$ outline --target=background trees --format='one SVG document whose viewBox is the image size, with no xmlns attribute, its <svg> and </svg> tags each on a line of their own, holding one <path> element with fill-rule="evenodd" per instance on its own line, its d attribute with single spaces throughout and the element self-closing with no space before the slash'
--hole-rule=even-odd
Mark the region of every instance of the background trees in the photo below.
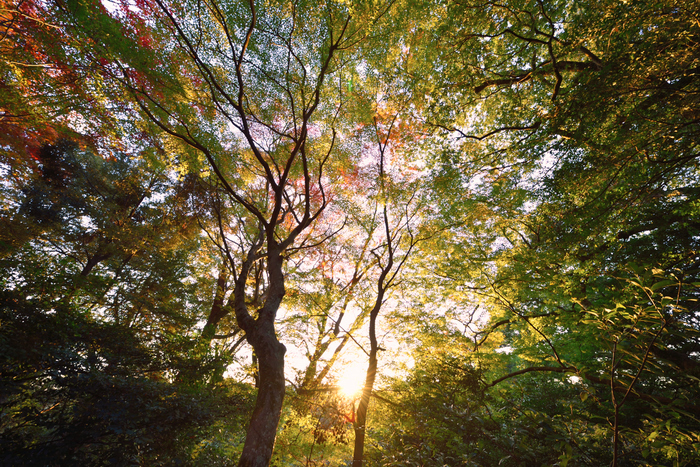
<svg viewBox="0 0 700 467">
<path fill-rule="evenodd" d="M 61 140 L 55 145 L 41 147 L 37 172 L 23 187 L 13 187 L 20 196 L 11 219 L 5 218 L 8 250 L 3 256 L 2 305 L 2 434 L 4 463 L 34 465 L 84 463 L 93 466 L 104 462 L 169 464 L 175 459 L 188 459 L 193 434 L 230 410 L 224 404 L 231 404 L 235 415 L 239 406 L 234 391 L 221 389 L 199 395 L 193 388 L 208 380 L 214 367 L 211 361 L 196 359 L 190 354 L 196 342 L 195 325 L 203 307 L 195 287 L 208 285 L 206 279 L 190 280 L 198 271 L 193 259 L 198 244 L 191 220 L 172 207 L 178 195 L 162 173 L 129 161 L 124 153 L 105 158 Z M 198 380 L 172 384 L 193 365 L 197 365 Z"/>
<path fill-rule="evenodd" d="M 638 436 L 650 422 L 684 399 L 670 381 L 684 381 L 691 373 L 653 356 L 697 344 L 695 327 L 681 324 L 696 320 L 696 307 L 679 297 L 694 297 L 697 251 L 691 210 L 675 218 L 675 208 L 695 206 L 696 201 L 686 188 L 697 183 L 696 118 L 681 109 L 697 95 L 695 72 L 697 42 L 678 30 L 694 31 L 693 14 L 676 4 L 610 4 L 594 11 L 589 6 L 524 2 L 501 4 L 460 2 L 452 5 L 453 13 L 441 35 L 425 53 L 446 52 L 441 57 L 453 64 L 434 78 L 445 91 L 435 103 L 435 126 L 451 131 L 459 151 L 447 151 L 434 179 L 443 199 L 461 188 L 447 216 L 460 216 L 466 222 L 476 219 L 480 226 L 462 229 L 468 239 L 455 249 L 472 259 L 470 269 L 452 261 L 444 272 L 460 287 L 464 277 L 490 313 L 490 324 L 475 335 L 475 347 L 484 349 L 478 360 L 485 367 L 502 368 L 490 378 L 494 389 L 514 378 L 536 378 L 540 385 L 552 380 L 585 388 L 582 399 L 593 395 L 605 424 L 587 422 L 589 429 L 610 431 L 616 441 L 609 451 L 573 449 L 571 457 L 582 463 L 609 460 L 616 464 L 654 458 L 653 462 L 671 462 Z M 664 454 L 670 457 L 693 459 L 678 442 Z M 669 320 L 684 327 L 684 345 L 674 339 Z M 641 402 L 621 416 L 631 397 Z M 690 406 L 681 419 L 694 420 Z M 677 419 L 667 411 L 669 427 Z M 494 347 L 509 357 L 493 354 Z"/>
</svg>

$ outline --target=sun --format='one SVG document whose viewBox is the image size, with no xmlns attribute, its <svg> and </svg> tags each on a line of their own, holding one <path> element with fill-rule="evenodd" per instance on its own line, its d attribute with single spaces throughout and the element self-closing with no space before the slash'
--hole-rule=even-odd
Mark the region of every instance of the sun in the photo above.
<svg viewBox="0 0 700 467">
<path fill-rule="evenodd" d="M 347 365 L 341 370 L 338 380 L 338 384 L 341 394 L 346 398 L 353 399 L 359 396 L 364 386 L 366 374 L 366 368 L 362 368 L 361 366 Z"/>
</svg>

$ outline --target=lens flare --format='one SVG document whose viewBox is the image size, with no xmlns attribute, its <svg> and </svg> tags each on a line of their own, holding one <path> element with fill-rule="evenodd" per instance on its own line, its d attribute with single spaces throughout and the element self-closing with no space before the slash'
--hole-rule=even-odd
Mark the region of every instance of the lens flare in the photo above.
<svg viewBox="0 0 700 467">
<path fill-rule="evenodd" d="M 354 398 L 359 396 L 365 383 L 366 369 L 358 366 L 353 366 L 347 365 L 342 371 L 337 383 L 342 395 L 347 398 Z"/>
</svg>

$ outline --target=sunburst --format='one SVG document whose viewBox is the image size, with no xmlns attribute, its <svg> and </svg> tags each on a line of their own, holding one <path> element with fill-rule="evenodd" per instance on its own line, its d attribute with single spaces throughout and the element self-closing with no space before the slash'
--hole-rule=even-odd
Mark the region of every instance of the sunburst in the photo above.
<svg viewBox="0 0 700 467">
<path fill-rule="evenodd" d="M 366 369 L 358 365 L 347 364 L 342 370 L 342 372 L 339 376 L 337 383 L 341 394 L 346 398 L 353 399 L 359 396 L 364 386 L 366 375 Z"/>
</svg>

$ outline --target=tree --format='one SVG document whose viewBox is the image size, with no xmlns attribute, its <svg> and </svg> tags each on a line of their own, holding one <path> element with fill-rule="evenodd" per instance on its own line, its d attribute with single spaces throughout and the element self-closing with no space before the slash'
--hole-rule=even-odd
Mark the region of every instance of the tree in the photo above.
<svg viewBox="0 0 700 467">
<path fill-rule="evenodd" d="M 602 6 L 511 2 L 507 4 L 459 2 L 452 5 L 453 11 L 425 53 L 439 53 L 446 67 L 430 79 L 444 91 L 434 101 L 433 124 L 454 136 L 457 150 L 447 151 L 435 174 L 436 186 L 444 198 L 459 193 L 448 213 L 467 222 L 487 212 L 489 221 L 460 229 L 465 241 L 458 247 L 471 261 L 461 268 L 457 260 L 445 272 L 460 287 L 466 274 L 472 278 L 467 284 L 489 309 L 491 324 L 474 337 L 477 347 L 494 343 L 484 351 L 485 358 L 495 347 L 514 354 L 512 361 L 489 384 L 495 385 L 537 371 L 559 380 L 561 373 L 576 375 L 599 390 L 612 387 L 610 405 L 596 392 L 601 410 L 616 421 L 609 428 L 618 440 L 620 423 L 626 424 L 625 436 L 633 437 L 642 417 L 656 417 L 640 402 L 623 417 L 610 414 L 622 405 L 616 384 L 599 363 L 611 361 L 612 374 L 627 364 L 624 386 L 632 389 L 633 373 L 639 370 L 648 394 L 638 387 L 637 398 L 669 402 L 666 381 L 684 381 L 693 374 L 680 367 L 673 369 L 654 357 L 670 349 L 676 361 L 690 355 L 679 349 L 697 348 L 695 307 L 680 305 L 685 338 L 679 340 L 656 318 L 628 321 L 619 314 L 612 320 L 618 337 L 633 329 L 638 345 L 625 340 L 623 360 L 612 336 L 609 347 L 601 346 L 601 330 L 588 319 L 593 310 L 649 310 L 642 302 L 659 303 L 660 298 L 637 299 L 627 286 L 641 270 L 656 271 L 657 278 L 674 276 L 691 297 L 695 295 L 696 234 L 693 186 L 697 177 L 697 118 L 683 109 L 696 95 L 697 42 L 682 32 L 696 29 L 691 11 L 672 3 L 642 2 L 633 8 L 617 3 Z M 617 465 L 642 453 L 610 445 L 610 460 Z M 698 428 L 689 428 L 688 439 L 693 439 Z M 665 370 L 655 374 L 646 363 Z"/>
<path fill-rule="evenodd" d="M 378 152 L 377 185 L 374 189 L 376 197 L 372 204 L 372 210 L 363 226 L 369 239 L 377 236 L 379 244 L 370 250 L 376 261 L 377 274 L 374 278 L 376 290 L 368 305 L 369 328 L 368 332 L 370 345 L 368 355 L 369 361 L 361 397 L 356 411 L 354 423 L 355 438 L 353 458 L 353 466 L 362 466 L 364 462 L 364 448 L 367 429 L 367 415 L 372 394 L 377 376 L 379 344 L 377 336 L 378 317 L 390 295 L 390 290 L 400 282 L 400 273 L 419 242 L 426 233 L 420 231 L 421 212 L 423 207 L 420 199 L 416 199 L 416 186 L 410 183 L 411 177 L 399 172 L 398 168 L 401 164 L 400 146 L 397 142 L 401 137 L 402 116 L 398 113 L 387 116 L 386 102 L 380 102 L 373 122 Z"/>
<path fill-rule="evenodd" d="M 164 464 L 174 461 L 189 462 L 194 435 L 221 417 L 246 413 L 239 391 L 219 388 L 204 394 L 194 392 L 197 382 L 209 379 L 212 363 L 192 360 L 188 354 L 194 343 L 192 337 L 202 307 L 196 295 L 197 285 L 207 285 L 201 277 L 193 284 L 192 275 L 201 276 L 195 264 L 189 264 L 199 245 L 189 218 L 176 211 L 178 192 L 161 170 L 121 153 L 98 155 L 66 140 L 39 148 L 35 175 L 22 186 L 13 187 L 14 199 L 5 224 L 14 228 L 2 231 L 3 237 L 26 227 L 22 240 L 10 237 L 1 264 L 0 299 L 2 358 L 0 367 L 3 419 L 0 430 L 4 463 L 28 465 L 67 464 L 97 465 L 106 462 Z M 199 381 L 173 382 L 173 377 L 192 365 L 198 365 Z M 220 409 L 230 403 L 234 413 Z"/>
<path fill-rule="evenodd" d="M 60 109 L 67 113 L 71 106 L 60 101 L 67 99 L 78 106 L 85 96 L 80 73 L 71 68 L 64 46 L 53 39 L 59 28 L 54 25 L 49 12 L 40 4 L 32 2 L 16 2 L 4 1 L 0 5 L 0 29 L 3 39 L 0 45 L 0 62 L 2 94 L 0 105 L 2 116 L 0 123 L 2 130 L 3 162 L 24 157 L 28 149 L 31 154 L 46 143 L 53 143 L 56 135 L 68 129 Z M 42 93 L 35 93 L 34 89 L 43 89 Z"/>
<path fill-rule="evenodd" d="M 275 316 L 285 294 L 285 257 L 298 249 L 321 242 L 333 230 L 318 232 L 311 228 L 322 215 L 330 199 L 325 177 L 335 177 L 328 161 L 337 166 L 347 157 L 337 148 L 338 128 L 348 124 L 337 119 L 348 97 L 342 78 L 342 70 L 351 69 L 344 60 L 358 41 L 371 32 L 370 21 L 385 11 L 358 9 L 355 19 L 344 4 L 274 3 L 261 6 L 251 2 L 245 7 L 215 3 L 190 3 L 146 2 L 138 11 L 125 7 L 111 14 L 81 2 L 65 5 L 78 35 L 86 41 L 82 53 L 102 65 L 101 72 L 129 94 L 135 107 L 182 153 L 190 155 L 194 169 L 201 155 L 218 179 L 237 218 L 222 219 L 222 248 L 234 285 L 228 305 L 253 348 L 259 364 L 258 398 L 239 465 L 268 465 L 284 396 L 284 347 L 275 336 Z M 249 282 L 254 270 L 264 270 L 265 289 L 260 304 L 249 301 Z M 229 228 L 236 237 L 234 243 L 227 238 Z M 256 317 L 248 309 L 259 305 Z M 94 38 L 111 34 L 104 42 Z"/>
</svg>

